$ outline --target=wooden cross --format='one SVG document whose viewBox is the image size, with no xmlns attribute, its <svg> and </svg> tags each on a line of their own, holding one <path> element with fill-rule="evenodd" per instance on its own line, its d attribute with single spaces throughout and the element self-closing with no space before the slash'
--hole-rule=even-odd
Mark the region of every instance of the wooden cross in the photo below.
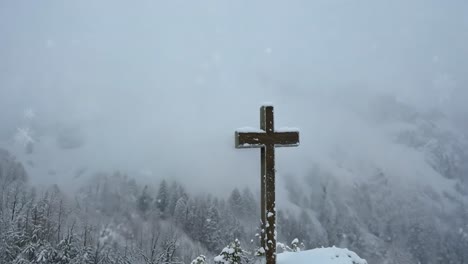
<svg viewBox="0 0 468 264">
<path fill-rule="evenodd" d="M 260 110 L 260 123 L 261 131 L 255 132 L 244 132 L 236 131 L 235 136 L 235 148 L 261 148 L 261 239 L 261 245 L 265 252 L 267 264 L 276 264 L 276 219 L 275 196 L 275 147 L 299 146 L 299 131 L 293 131 L 275 132 L 274 127 L 274 115 L 273 106 L 262 106 Z"/>
</svg>

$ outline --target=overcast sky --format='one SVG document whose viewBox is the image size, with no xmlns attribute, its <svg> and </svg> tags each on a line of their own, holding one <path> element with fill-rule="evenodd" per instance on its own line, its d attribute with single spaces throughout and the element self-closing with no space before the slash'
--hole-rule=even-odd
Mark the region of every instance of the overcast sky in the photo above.
<svg viewBox="0 0 468 264">
<path fill-rule="evenodd" d="M 137 172 L 148 178 L 177 177 L 189 181 L 190 187 L 221 186 L 220 193 L 229 184 L 258 183 L 259 150 L 235 150 L 233 133 L 237 127 L 258 127 L 259 107 L 264 102 L 273 102 L 276 108 L 276 127 L 300 127 L 302 145 L 298 148 L 286 148 L 278 151 L 278 174 L 303 173 L 309 169 L 310 161 L 334 149 L 337 144 L 353 142 L 357 150 L 364 144 L 373 145 L 369 155 L 375 155 L 375 149 L 386 146 L 376 133 L 350 109 L 367 104 L 375 95 L 387 94 L 419 109 L 437 108 L 449 115 L 466 121 L 468 90 L 468 2 L 463 0 L 412 0 L 376 1 L 372 0 L 236 1 L 207 0 L 191 1 L 30 1 L 0 1 L 0 142 L 8 147 L 18 127 L 31 126 L 37 141 L 41 140 L 33 156 L 24 158 L 59 171 L 57 175 L 44 174 L 30 175 L 36 180 L 69 182 L 70 175 L 62 176 L 81 167 L 106 170 L 119 169 Z M 52 140 L 63 127 L 78 129 L 86 141 L 82 148 L 60 151 Z M 22 113 L 29 108 L 35 111 L 34 121 L 26 124 Z"/>
</svg>

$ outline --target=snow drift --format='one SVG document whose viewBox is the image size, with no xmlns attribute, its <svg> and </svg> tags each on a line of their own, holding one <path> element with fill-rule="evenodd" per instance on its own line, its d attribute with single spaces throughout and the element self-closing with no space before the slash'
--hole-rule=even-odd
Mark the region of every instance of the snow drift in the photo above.
<svg viewBox="0 0 468 264">
<path fill-rule="evenodd" d="M 299 252 L 287 252 L 278 254 L 278 264 L 367 264 L 366 260 L 362 259 L 355 253 L 347 249 L 342 249 L 334 247 L 329 248 L 320 248 Z"/>
</svg>

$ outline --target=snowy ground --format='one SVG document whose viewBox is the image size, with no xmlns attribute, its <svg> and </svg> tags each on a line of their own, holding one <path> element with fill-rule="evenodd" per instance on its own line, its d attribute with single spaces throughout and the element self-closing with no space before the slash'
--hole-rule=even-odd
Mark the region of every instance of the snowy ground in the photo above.
<svg viewBox="0 0 468 264">
<path fill-rule="evenodd" d="M 278 254 L 278 264 L 367 264 L 367 261 L 362 259 L 355 253 L 346 249 L 342 249 L 333 247 L 331 248 L 319 248 L 311 250 L 299 252 L 289 252 Z"/>
</svg>

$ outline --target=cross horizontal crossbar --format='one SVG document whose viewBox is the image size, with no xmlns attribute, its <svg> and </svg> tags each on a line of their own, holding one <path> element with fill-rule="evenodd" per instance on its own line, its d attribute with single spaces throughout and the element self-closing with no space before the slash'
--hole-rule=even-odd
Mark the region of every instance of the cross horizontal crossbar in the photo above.
<svg viewBox="0 0 468 264">
<path fill-rule="evenodd" d="M 276 147 L 291 147 L 299 145 L 299 131 L 292 131 L 290 132 L 278 132 L 270 133 L 262 132 L 264 133 L 252 132 L 236 132 L 235 136 L 236 140 L 236 148 L 256 148 L 263 147 L 267 145 L 273 145 Z"/>
</svg>

